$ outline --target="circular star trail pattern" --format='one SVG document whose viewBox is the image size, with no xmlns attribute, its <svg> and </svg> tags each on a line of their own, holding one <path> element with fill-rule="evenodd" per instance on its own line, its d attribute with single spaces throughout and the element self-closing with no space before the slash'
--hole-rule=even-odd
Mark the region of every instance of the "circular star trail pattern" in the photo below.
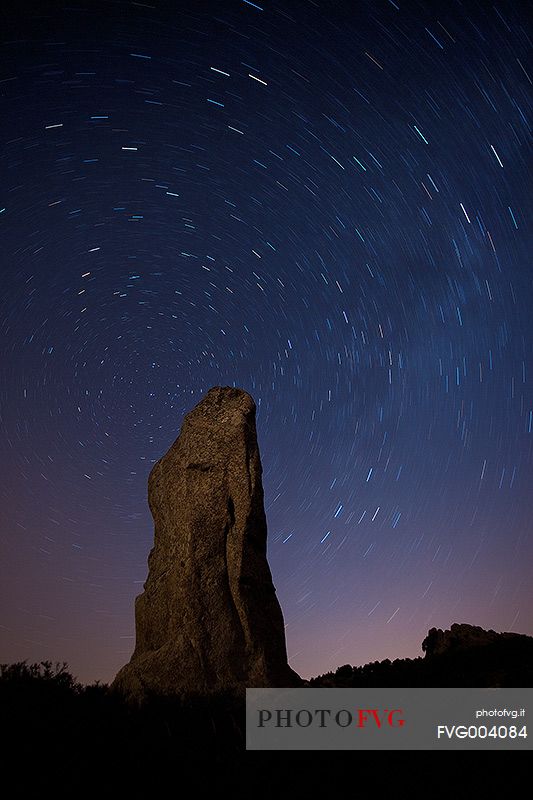
<svg viewBox="0 0 533 800">
<path fill-rule="evenodd" d="M 148 470 L 177 437 L 183 417 L 213 384 L 243 387 L 254 396 L 263 467 L 271 566 L 285 616 L 290 664 L 305 677 L 353 662 L 417 655 L 428 628 L 462 622 L 531 634 L 533 379 L 532 274 L 528 258 L 527 121 L 531 95 L 526 28 L 522 4 L 439 2 L 222 1 L 166 5 L 123 2 L 21 5 L 3 20 L 1 55 L 1 408 L 2 660 L 66 660 L 81 679 L 109 678 L 130 656 L 134 641 L 133 599 L 141 590 L 153 533 L 145 496 Z"/>
</svg>

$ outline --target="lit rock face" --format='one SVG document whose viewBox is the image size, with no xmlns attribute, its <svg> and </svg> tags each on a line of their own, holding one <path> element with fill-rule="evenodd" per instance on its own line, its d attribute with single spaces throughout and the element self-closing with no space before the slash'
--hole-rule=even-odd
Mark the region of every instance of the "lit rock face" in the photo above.
<svg viewBox="0 0 533 800">
<path fill-rule="evenodd" d="M 148 558 L 149 574 L 142 593 L 136 600 L 136 648 L 130 661 L 117 675 L 112 687 L 132 699 L 142 699 L 153 694 L 203 693 L 248 687 L 293 686 L 302 682 L 287 664 L 284 624 L 266 556 L 267 527 L 263 500 L 262 471 L 256 433 L 254 400 L 244 390 L 215 386 L 185 418 L 180 435 L 163 458 L 153 466 L 149 479 L 148 498 L 155 525 L 154 546 Z"/>
</svg>

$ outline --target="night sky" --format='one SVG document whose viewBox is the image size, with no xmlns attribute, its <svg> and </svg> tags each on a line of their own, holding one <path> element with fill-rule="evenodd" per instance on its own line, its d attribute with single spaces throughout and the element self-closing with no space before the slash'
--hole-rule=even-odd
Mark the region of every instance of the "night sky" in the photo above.
<svg viewBox="0 0 533 800">
<path fill-rule="evenodd" d="M 2 12 L 0 240 L 1 660 L 66 660 L 80 680 L 110 680 L 134 646 L 134 597 L 142 591 L 154 531 L 146 500 L 148 472 L 177 436 L 184 416 L 212 385 L 239 386 L 256 400 L 272 573 L 285 616 L 290 665 L 306 678 L 343 664 L 417 655 L 428 629 L 462 622 L 533 634 L 533 287 L 528 230 L 528 112 L 531 98 L 525 4 L 506 2 L 275 0 L 173 3 L 74 3 L 12 4 L 16 11 Z"/>
</svg>

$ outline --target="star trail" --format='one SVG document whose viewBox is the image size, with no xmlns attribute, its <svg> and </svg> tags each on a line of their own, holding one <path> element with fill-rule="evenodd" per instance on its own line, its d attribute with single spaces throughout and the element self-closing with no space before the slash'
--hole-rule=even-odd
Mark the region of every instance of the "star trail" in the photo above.
<svg viewBox="0 0 533 800">
<path fill-rule="evenodd" d="M 533 286 L 530 256 L 529 125 L 532 87 L 525 7 L 518 3 L 295 0 L 291 3 L 226 0 L 183 3 L 21 3 L 3 15 L 0 56 L 1 133 L 0 238 L 1 588 L 0 659 L 67 661 L 80 680 L 110 679 L 131 654 L 134 642 L 133 602 L 146 577 L 153 530 L 146 500 L 147 473 L 177 437 L 183 417 L 212 385 L 239 386 L 256 400 L 272 572 L 283 610 L 291 666 L 306 678 L 343 664 L 417 655 L 428 629 L 463 622 L 533 635 L 531 565 L 533 558 Z"/>
</svg>

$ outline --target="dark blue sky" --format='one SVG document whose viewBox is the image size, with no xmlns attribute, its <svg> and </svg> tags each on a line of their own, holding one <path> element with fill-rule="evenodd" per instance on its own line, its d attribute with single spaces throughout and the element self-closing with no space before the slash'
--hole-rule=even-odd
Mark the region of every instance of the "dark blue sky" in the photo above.
<svg viewBox="0 0 533 800">
<path fill-rule="evenodd" d="M 531 581 L 533 500 L 533 299 L 527 167 L 531 84 L 525 10 L 521 3 L 401 2 L 261 2 L 221 1 L 166 5 L 122 2 L 20 5 L 3 20 L 0 83 L 2 118 L 0 213 L 1 586 L 0 659 L 67 660 L 80 679 L 111 678 L 133 648 L 133 600 L 146 576 L 153 531 L 145 497 L 148 471 L 177 436 L 184 415 L 212 385 L 235 385 L 250 391 L 257 404 L 272 570 L 286 619 L 290 664 L 305 677 L 344 664 L 418 654 L 427 628 L 463 622 L 533 634 Z"/>
</svg>

